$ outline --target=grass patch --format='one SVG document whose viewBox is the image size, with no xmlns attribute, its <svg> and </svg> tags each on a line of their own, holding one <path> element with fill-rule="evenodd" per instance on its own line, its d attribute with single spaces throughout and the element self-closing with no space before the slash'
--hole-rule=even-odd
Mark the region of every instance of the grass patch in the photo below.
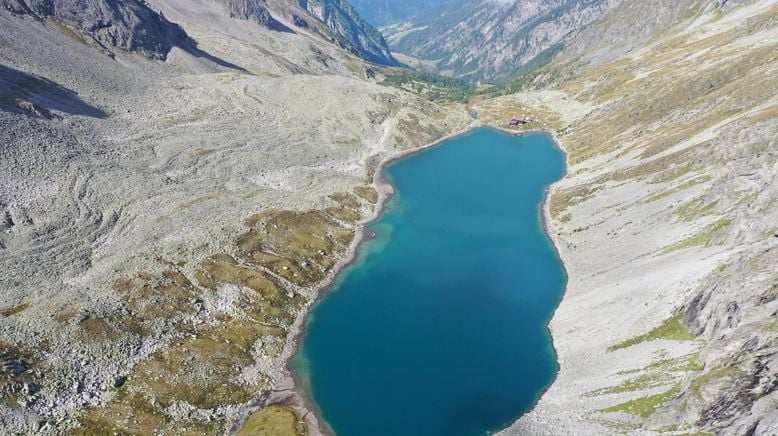
<svg viewBox="0 0 778 436">
<path fill-rule="evenodd" d="M 295 284 L 304 287 L 311 286 L 322 280 L 335 264 L 339 255 L 344 252 L 354 237 L 353 231 L 342 227 L 338 222 L 325 212 L 319 211 L 298 212 L 294 211 L 280 211 L 250 220 L 254 226 L 251 230 L 239 236 L 236 244 L 239 249 L 241 261 L 264 267 Z"/>
<path fill-rule="evenodd" d="M 706 247 L 710 245 L 713 238 L 732 224 L 732 220 L 727 218 L 722 218 L 707 227 L 700 232 L 689 238 L 667 247 L 662 250 L 662 254 L 666 254 L 674 251 L 681 250 L 697 246 Z"/>
<path fill-rule="evenodd" d="M 726 368 L 720 368 L 714 369 L 706 373 L 700 375 L 692 381 L 689 391 L 692 396 L 698 398 L 702 398 L 700 392 L 702 387 L 714 381 L 724 378 L 731 378 L 737 376 L 741 371 L 731 367 Z"/>
<path fill-rule="evenodd" d="M 307 429 L 292 410 L 278 405 L 271 405 L 252 414 L 237 433 L 237 436 L 303 436 L 308 434 Z"/>
<path fill-rule="evenodd" d="M 673 188 L 661 191 L 649 197 L 642 202 L 645 203 L 649 203 L 665 198 L 669 196 L 685 190 L 698 184 L 704 183 L 710 181 L 713 177 L 706 175 L 705 176 L 697 177 L 690 180 L 685 181 L 684 183 Z"/>
<path fill-rule="evenodd" d="M 413 92 L 424 96 L 433 101 L 444 101 L 467 102 L 469 98 L 474 92 L 474 87 L 469 83 L 460 79 L 429 72 L 415 71 L 404 69 L 387 71 L 384 75 L 384 79 L 380 84 L 398 88 Z"/>
<path fill-rule="evenodd" d="M 379 196 L 378 192 L 374 188 L 370 186 L 358 186 L 353 189 L 354 194 L 367 201 L 371 204 L 375 204 L 378 202 Z"/>
<path fill-rule="evenodd" d="M 665 339 L 681 341 L 687 341 L 697 339 L 694 335 L 690 333 L 686 327 L 682 325 L 681 320 L 683 315 L 679 312 L 678 314 L 666 320 L 659 326 L 643 335 L 637 336 L 612 346 L 608 347 L 607 351 L 614 351 L 630 347 L 643 342 L 660 339 Z"/>
<path fill-rule="evenodd" d="M 0 309 L 0 316 L 5 317 L 9 317 L 17 314 L 22 312 L 31 306 L 30 302 L 20 303 L 19 305 L 4 309 Z"/>
<path fill-rule="evenodd" d="M 643 418 L 648 418 L 660 407 L 679 393 L 681 389 L 680 384 L 677 384 L 670 389 L 664 392 L 657 394 L 638 398 L 607 408 L 599 410 L 601 412 L 610 413 L 621 412 L 639 416 Z"/>
<path fill-rule="evenodd" d="M 690 221 L 696 218 L 712 214 L 718 202 L 716 201 L 706 203 L 700 198 L 682 204 L 675 212 L 676 216 L 685 221 Z"/>
<path fill-rule="evenodd" d="M 349 208 L 345 207 L 329 207 L 324 210 L 331 216 L 341 221 L 348 223 L 354 223 L 358 221 L 361 217 L 359 212 Z"/>
<path fill-rule="evenodd" d="M 701 371 L 705 368 L 699 361 L 699 352 L 691 354 L 674 359 L 664 359 L 651 364 L 645 369 L 668 372 L 669 371 Z"/>
<path fill-rule="evenodd" d="M 668 375 L 660 372 L 653 372 L 648 374 L 644 374 L 634 378 L 626 380 L 620 384 L 597 390 L 587 393 L 587 396 L 596 396 L 620 393 L 641 391 L 660 386 L 668 382 Z"/>
<path fill-rule="evenodd" d="M 567 210 L 569 207 L 591 198 L 596 192 L 603 188 L 603 184 L 592 184 L 594 183 L 573 187 L 568 189 L 555 192 L 549 199 L 549 208 L 551 216 L 560 219 L 563 212 Z"/>
<path fill-rule="evenodd" d="M 704 367 L 699 362 L 699 353 L 693 353 L 688 355 L 672 359 L 663 359 L 655 362 L 644 368 L 618 372 L 618 375 L 630 375 L 638 373 L 643 373 L 642 375 L 626 380 L 619 384 L 590 392 L 586 394 L 588 397 L 612 394 L 641 391 L 672 383 L 674 373 L 681 373 L 702 371 Z"/>
</svg>

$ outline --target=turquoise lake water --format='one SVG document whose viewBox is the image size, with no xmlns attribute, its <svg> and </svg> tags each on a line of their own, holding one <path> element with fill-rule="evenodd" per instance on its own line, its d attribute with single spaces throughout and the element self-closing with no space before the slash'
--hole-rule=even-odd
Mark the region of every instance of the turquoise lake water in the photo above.
<svg viewBox="0 0 778 436">
<path fill-rule="evenodd" d="M 367 227 L 378 236 L 361 244 L 357 261 L 342 271 L 334 285 L 312 310 L 294 367 L 308 388 L 327 425 L 339 436 L 423 435 L 428 436 L 482 435 L 503 428 L 531 408 L 557 373 L 556 359 L 547 325 L 560 300 L 566 280 L 564 268 L 542 226 L 541 206 L 546 188 L 564 175 L 564 157 L 549 135 L 539 133 L 516 137 L 484 127 L 388 165 L 384 173 L 396 192 L 379 219 Z"/>
</svg>

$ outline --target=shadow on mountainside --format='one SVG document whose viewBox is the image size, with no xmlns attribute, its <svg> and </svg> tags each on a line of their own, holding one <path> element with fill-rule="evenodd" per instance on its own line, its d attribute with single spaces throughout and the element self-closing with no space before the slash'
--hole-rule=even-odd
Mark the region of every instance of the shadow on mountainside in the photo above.
<svg viewBox="0 0 778 436">
<path fill-rule="evenodd" d="M 56 27 L 78 35 L 76 39 L 89 45 L 105 48 L 113 56 L 113 50 L 137 53 L 151 59 L 164 61 L 172 48 L 177 47 L 195 57 L 205 59 L 221 67 L 245 71 L 243 68 L 208 53 L 198 48 L 197 44 L 179 24 L 169 21 L 160 13 L 154 10 L 143 0 L 0 0 L 0 12 L 4 9 L 18 17 L 29 17 L 42 23 L 50 22 L 59 23 Z"/>
<path fill-rule="evenodd" d="M 76 92 L 46 78 L 29 74 L 4 65 L 0 65 L 0 110 L 10 112 L 22 113 L 50 119 L 58 116 L 50 111 L 54 111 L 96 118 L 104 118 L 108 115 L 101 109 L 83 101 Z"/>
<path fill-rule="evenodd" d="M 222 59 L 198 48 L 196 42 L 187 36 L 189 39 L 185 44 L 181 44 L 180 48 L 191 55 L 200 58 L 206 59 L 222 67 L 237 70 L 243 72 L 248 72 L 245 69 L 237 65 Z"/>
</svg>

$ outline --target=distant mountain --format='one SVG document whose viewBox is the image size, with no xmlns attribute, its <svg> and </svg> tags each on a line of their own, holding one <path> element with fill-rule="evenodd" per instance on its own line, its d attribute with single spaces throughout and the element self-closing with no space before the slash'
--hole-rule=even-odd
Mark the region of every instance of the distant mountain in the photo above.
<svg viewBox="0 0 778 436">
<path fill-rule="evenodd" d="M 387 65 L 398 65 L 397 61 L 392 57 L 389 47 L 380 32 L 364 19 L 347 0 L 297 0 L 298 5 L 311 15 L 325 24 L 328 29 L 337 35 L 337 42 L 344 48 L 372 62 Z M 297 15 L 298 18 L 292 17 L 297 26 L 305 26 L 309 25 Z"/>
<path fill-rule="evenodd" d="M 603 15 L 604 11 L 617 4 L 622 0 L 452 0 L 443 7 L 432 9 L 415 17 L 407 22 L 387 28 L 383 31 L 394 51 L 424 60 L 436 62 L 438 71 L 473 81 L 505 79 L 527 69 L 531 69 L 543 64 L 562 48 L 566 39 Z"/>
<path fill-rule="evenodd" d="M 448 3 L 452 3 L 452 0 L 352 0 L 351 3 L 358 12 L 364 18 L 374 26 L 384 26 L 390 24 L 408 20 L 421 13 Z"/>
<path fill-rule="evenodd" d="M 201 2 L 190 3 L 160 0 L 149 5 L 145 0 L 0 0 L 0 7 L 17 15 L 28 15 L 40 20 L 52 19 L 64 25 L 88 41 L 110 51 L 116 49 L 139 53 L 153 59 L 166 59 L 168 52 L 175 46 L 191 51 L 196 50 L 196 44 L 179 25 L 170 21 L 152 7 L 162 5 L 182 9 L 199 7 Z M 358 14 L 346 0 L 300 0 L 296 1 L 280 0 L 214 0 L 234 18 L 252 21 L 272 30 L 283 31 L 305 30 L 314 32 L 358 56 L 375 63 L 390 65 L 397 64 L 381 34 Z M 286 26 L 279 19 L 291 23 Z"/>
</svg>

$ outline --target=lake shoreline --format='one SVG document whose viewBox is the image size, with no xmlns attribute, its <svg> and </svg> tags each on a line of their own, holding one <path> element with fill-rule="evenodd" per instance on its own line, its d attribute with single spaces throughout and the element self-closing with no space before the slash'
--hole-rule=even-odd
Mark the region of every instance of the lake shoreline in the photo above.
<svg viewBox="0 0 778 436">
<path fill-rule="evenodd" d="M 278 362 L 283 365 L 283 372 L 277 385 L 280 389 L 270 391 L 243 413 L 242 419 L 233 426 L 233 432 L 238 429 L 251 413 L 274 404 L 283 405 L 293 410 L 306 425 L 310 435 L 328 435 L 332 433 L 313 398 L 305 381 L 291 366 L 294 357 L 298 352 L 310 312 L 314 305 L 327 294 L 340 274 L 357 260 L 364 242 L 373 238 L 366 230 L 368 225 L 380 218 L 388 206 L 394 194 L 394 188 L 384 175 L 385 168 L 395 162 L 422 152 L 448 141 L 467 134 L 478 128 L 489 128 L 515 136 L 542 133 L 548 134 L 554 144 L 564 157 L 564 172 L 561 178 L 546 188 L 539 212 L 543 229 L 550 241 L 567 277 L 567 272 L 558 248 L 556 235 L 552 233 L 549 200 L 554 191 L 554 186 L 568 176 L 568 156 L 553 131 L 545 129 L 536 129 L 518 132 L 489 123 L 473 122 L 467 128 L 454 132 L 424 146 L 398 152 L 382 160 L 375 169 L 372 185 L 380 195 L 372 211 L 356 224 L 352 243 L 324 280 L 311 288 L 311 297 L 299 313 L 294 323 Z M 554 349 L 555 361 L 558 369 L 559 364 L 555 347 Z M 550 385 L 538 397 L 538 401 L 545 393 Z M 564 288 L 559 301 L 564 297 Z M 506 424 L 505 428 L 510 426 L 512 422 Z"/>
<path fill-rule="evenodd" d="M 540 132 L 548 134 L 551 138 L 553 143 L 564 156 L 564 171 L 562 177 L 552 183 L 545 189 L 543 198 L 539 212 L 544 232 L 549 239 L 563 270 L 565 278 L 565 284 L 562 290 L 557 306 L 551 316 L 548 320 L 545 327 L 551 340 L 551 346 L 554 352 L 557 369 L 553 379 L 538 396 L 532 408 L 493 434 L 498 434 L 508 429 L 515 423 L 535 409 L 542 398 L 556 381 L 561 367 L 559 360 L 559 354 L 554 342 L 554 337 L 550 327 L 550 323 L 554 316 L 559 306 L 565 298 L 568 285 L 569 276 L 566 264 L 559 248 L 560 242 L 552 224 L 552 220 L 550 208 L 550 199 L 561 182 L 568 178 L 569 174 L 569 155 L 554 131 L 547 129 L 537 129 L 527 133 L 536 133 Z M 496 127 L 494 128 L 506 132 L 513 132 L 507 129 Z"/>
</svg>

